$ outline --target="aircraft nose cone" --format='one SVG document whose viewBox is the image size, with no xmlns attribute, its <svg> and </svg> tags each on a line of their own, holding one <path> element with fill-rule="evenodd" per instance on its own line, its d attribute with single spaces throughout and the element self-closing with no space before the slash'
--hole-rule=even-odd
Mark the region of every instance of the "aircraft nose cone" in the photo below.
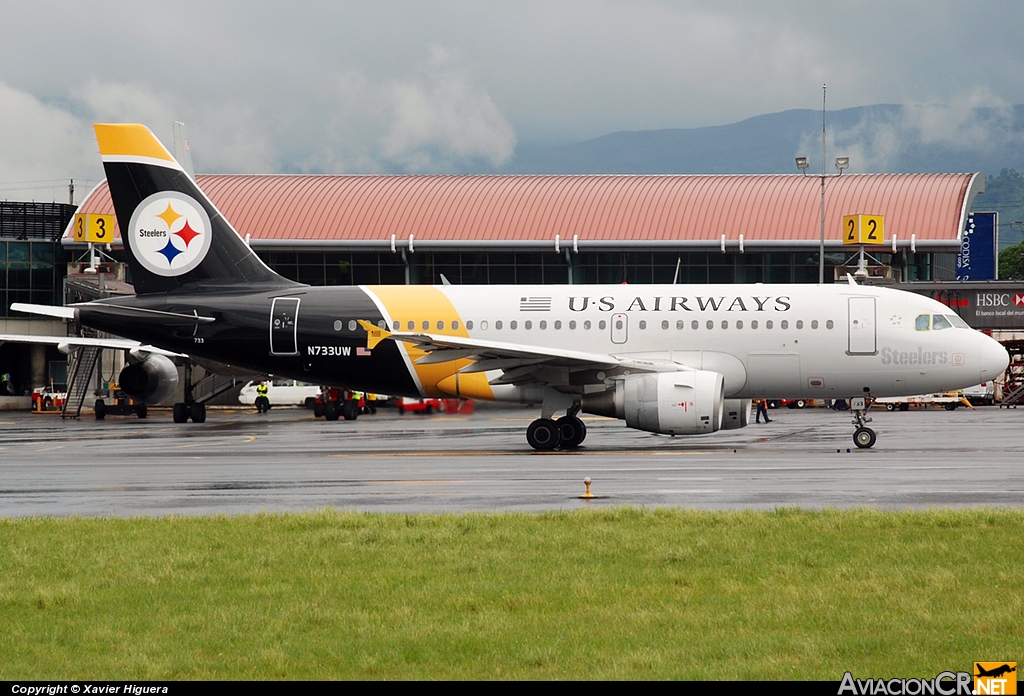
<svg viewBox="0 0 1024 696">
<path fill-rule="evenodd" d="M 1005 371 L 1009 363 L 1009 355 L 1001 344 L 990 337 L 982 335 L 979 351 L 980 381 L 985 382 L 1001 376 Z"/>
</svg>

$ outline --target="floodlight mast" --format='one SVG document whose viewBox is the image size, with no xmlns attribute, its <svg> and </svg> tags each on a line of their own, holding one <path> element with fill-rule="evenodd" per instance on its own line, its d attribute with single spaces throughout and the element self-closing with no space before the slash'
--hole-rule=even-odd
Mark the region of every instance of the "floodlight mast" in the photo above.
<svg viewBox="0 0 1024 696">
<path fill-rule="evenodd" d="M 819 255 L 819 270 L 818 285 L 824 284 L 825 226 L 825 181 L 828 176 L 825 169 L 826 153 L 826 102 L 827 84 L 823 84 L 822 115 L 822 152 L 821 156 L 822 168 L 820 179 L 820 232 Z M 841 176 L 843 171 L 849 167 L 849 157 L 836 157 L 835 166 L 839 173 L 831 176 Z M 795 157 L 796 166 L 806 177 L 809 167 L 809 158 L 802 156 Z"/>
</svg>

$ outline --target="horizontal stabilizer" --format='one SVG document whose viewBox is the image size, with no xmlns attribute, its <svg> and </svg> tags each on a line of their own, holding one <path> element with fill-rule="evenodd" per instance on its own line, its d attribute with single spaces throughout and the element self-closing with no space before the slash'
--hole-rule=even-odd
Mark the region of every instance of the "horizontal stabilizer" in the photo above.
<svg viewBox="0 0 1024 696">
<path fill-rule="evenodd" d="M 113 317 L 129 319 L 136 323 L 155 324 L 162 326 L 190 326 L 198 324 L 207 324 L 216 321 L 213 317 L 200 316 L 197 312 L 193 314 L 185 314 L 114 304 L 88 303 L 79 306 L 83 315 L 92 316 Z"/>
<path fill-rule="evenodd" d="M 12 303 L 11 309 L 15 311 L 27 313 L 67 319 L 75 319 L 75 310 L 71 307 L 64 307 L 23 303 Z"/>
</svg>

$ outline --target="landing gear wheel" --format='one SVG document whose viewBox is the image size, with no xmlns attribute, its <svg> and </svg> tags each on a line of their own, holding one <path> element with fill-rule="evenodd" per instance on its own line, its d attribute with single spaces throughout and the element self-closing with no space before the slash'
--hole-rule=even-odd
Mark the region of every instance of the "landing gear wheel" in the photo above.
<svg viewBox="0 0 1024 696">
<path fill-rule="evenodd" d="M 339 404 L 335 401 L 328 401 L 324 407 L 324 415 L 326 420 L 331 421 L 337 421 L 339 417 Z"/>
<path fill-rule="evenodd" d="M 184 403 L 180 402 L 174 404 L 172 410 L 173 421 L 176 423 L 183 423 L 187 422 L 189 415 L 189 411 L 187 405 Z"/>
<path fill-rule="evenodd" d="M 345 420 L 349 421 L 356 420 L 359 412 L 359 408 L 357 402 L 350 400 L 344 402 L 341 408 L 341 414 Z"/>
<path fill-rule="evenodd" d="M 96 420 L 104 420 L 106 413 L 106 407 L 105 402 L 101 399 L 97 399 L 94 405 L 94 409 L 95 415 Z"/>
<path fill-rule="evenodd" d="M 560 443 L 559 427 L 550 419 L 541 418 L 532 422 L 528 428 L 527 433 L 527 438 L 528 442 L 534 449 L 543 451 L 552 450 L 558 447 Z"/>
<path fill-rule="evenodd" d="M 135 404 L 135 412 L 139 419 L 144 419 L 147 417 L 148 413 L 147 405 L 143 403 Z"/>
<path fill-rule="evenodd" d="M 556 420 L 555 424 L 558 429 L 560 440 L 559 446 L 564 449 L 571 449 L 576 447 L 586 438 L 586 427 L 582 420 L 574 416 L 567 415 Z"/>
<path fill-rule="evenodd" d="M 860 427 L 855 432 L 853 436 L 854 442 L 858 448 L 866 449 L 872 447 L 875 443 L 877 438 L 876 434 L 871 428 L 865 427 Z"/>
<path fill-rule="evenodd" d="M 193 402 L 188 408 L 189 415 L 194 423 L 203 423 L 206 419 L 206 413 L 205 404 L 197 402 Z"/>
</svg>

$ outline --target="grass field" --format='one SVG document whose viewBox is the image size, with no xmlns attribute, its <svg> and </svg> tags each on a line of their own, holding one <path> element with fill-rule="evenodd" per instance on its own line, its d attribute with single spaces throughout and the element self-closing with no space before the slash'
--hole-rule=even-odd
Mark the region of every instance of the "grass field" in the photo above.
<svg viewBox="0 0 1024 696">
<path fill-rule="evenodd" d="M 388 515 L 325 511 L 303 515 L 145 519 L 41 519 L 0 521 L 0 679 L 402 679 L 406 678 L 839 679 L 847 669 L 857 677 L 931 677 L 943 670 L 969 670 L 975 660 L 1022 660 L 1024 588 L 1019 557 L 1024 512 L 993 510 L 893 513 L 865 511 L 692 512 L 675 510 L 618 509 L 544 514 Z"/>
</svg>

